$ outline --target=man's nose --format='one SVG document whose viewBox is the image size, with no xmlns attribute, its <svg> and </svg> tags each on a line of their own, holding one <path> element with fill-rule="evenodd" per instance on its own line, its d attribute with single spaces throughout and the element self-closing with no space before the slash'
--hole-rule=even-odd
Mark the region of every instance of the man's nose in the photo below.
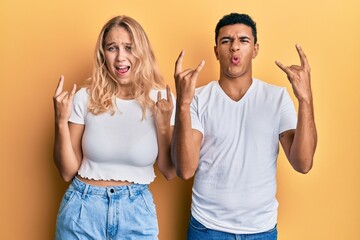
<svg viewBox="0 0 360 240">
<path fill-rule="evenodd" d="M 233 42 L 232 40 L 231 47 L 231 51 L 235 52 L 239 50 L 240 48 L 240 42 L 238 40 L 234 40 Z"/>
</svg>

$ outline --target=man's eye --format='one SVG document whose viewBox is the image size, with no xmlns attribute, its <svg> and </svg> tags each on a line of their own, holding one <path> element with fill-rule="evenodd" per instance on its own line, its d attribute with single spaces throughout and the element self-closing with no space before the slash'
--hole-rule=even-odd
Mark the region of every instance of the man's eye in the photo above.
<svg viewBox="0 0 360 240">
<path fill-rule="evenodd" d="M 230 40 L 223 40 L 222 39 L 221 44 L 226 44 L 230 43 Z"/>
</svg>

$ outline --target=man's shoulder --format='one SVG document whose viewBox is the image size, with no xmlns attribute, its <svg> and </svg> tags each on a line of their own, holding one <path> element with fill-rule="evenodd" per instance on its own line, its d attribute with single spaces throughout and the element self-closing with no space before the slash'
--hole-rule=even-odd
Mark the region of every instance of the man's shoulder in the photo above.
<svg viewBox="0 0 360 240">
<path fill-rule="evenodd" d="M 285 90 L 285 87 L 281 86 L 280 86 L 273 84 L 257 79 L 253 78 L 255 79 L 253 79 L 256 84 L 258 90 L 262 91 L 271 92 L 281 92 Z"/>
<path fill-rule="evenodd" d="M 196 91 L 195 89 L 197 95 L 200 94 L 208 93 L 209 92 L 213 90 L 215 85 L 218 84 L 217 81 L 211 81 L 206 84 L 198 87 L 197 86 Z"/>
</svg>

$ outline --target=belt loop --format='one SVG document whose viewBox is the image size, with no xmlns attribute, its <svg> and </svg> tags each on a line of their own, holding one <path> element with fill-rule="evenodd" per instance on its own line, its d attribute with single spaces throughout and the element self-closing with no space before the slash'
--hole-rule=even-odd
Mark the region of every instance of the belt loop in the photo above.
<svg viewBox="0 0 360 240">
<path fill-rule="evenodd" d="M 127 186 L 129 193 L 131 199 L 133 197 L 133 193 L 130 185 L 127 185 Z"/>
<path fill-rule="evenodd" d="M 82 195 L 82 199 L 84 199 L 85 198 L 88 191 L 89 185 L 87 184 L 85 184 L 85 188 Z"/>
</svg>

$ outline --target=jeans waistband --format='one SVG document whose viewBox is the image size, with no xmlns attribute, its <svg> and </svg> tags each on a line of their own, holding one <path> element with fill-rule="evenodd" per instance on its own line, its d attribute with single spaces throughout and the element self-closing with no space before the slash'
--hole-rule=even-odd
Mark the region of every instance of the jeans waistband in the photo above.
<svg viewBox="0 0 360 240">
<path fill-rule="evenodd" d="M 98 195 L 106 197 L 110 195 L 129 196 L 137 195 L 145 190 L 148 190 L 148 184 L 133 184 L 122 186 L 110 186 L 104 187 L 100 186 L 96 186 L 85 183 L 75 176 L 70 186 L 69 187 L 74 189 L 82 194 L 83 196 L 88 194 L 93 195 Z"/>
</svg>

